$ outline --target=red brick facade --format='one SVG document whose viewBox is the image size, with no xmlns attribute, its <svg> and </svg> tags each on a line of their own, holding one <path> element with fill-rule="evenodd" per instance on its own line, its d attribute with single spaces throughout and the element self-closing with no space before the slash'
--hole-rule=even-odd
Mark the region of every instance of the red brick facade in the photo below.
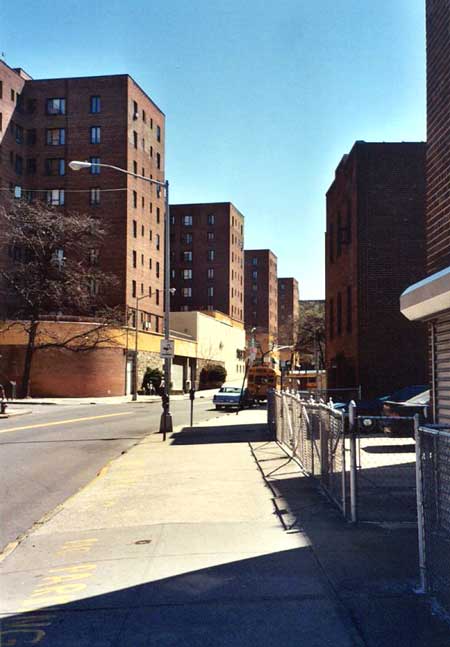
<svg viewBox="0 0 450 647">
<path fill-rule="evenodd" d="M 0 188 L 20 187 L 24 198 L 50 200 L 69 210 L 88 212 L 97 217 L 107 229 L 107 242 L 97 258 L 101 268 L 116 275 L 118 280 L 113 292 L 107 295 L 108 303 L 133 310 L 137 297 L 148 295 L 141 300 L 139 328 L 162 331 L 164 259 L 164 191 L 158 195 L 155 187 L 145 182 L 108 169 L 101 169 L 98 175 L 85 170 L 74 172 L 67 165 L 72 160 L 99 161 L 159 180 L 164 181 L 164 115 L 129 75 L 33 80 L 0 62 L 0 79 L 3 85 L 0 100 L 1 129 Z M 134 314 L 130 323 L 134 324 Z"/>
<path fill-rule="evenodd" d="M 278 278 L 278 344 L 283 345 L 290 345 L 294 344 L 298 327 L 299 311 L 299 291 L 297 279 L 292 278 Z"/>
<path fill-rule="evenodd" d="M 427 230 L 427 270 L 429 275 L 450 266 L 450 190 L 449 186 L 450 164 L 450 147 L 448 143 L 448 131 L 450 120 L 450 39 L 449 35 L 450 13 L 450 2 L 446 0 L 427 1 L 426 6 L 427 38 Z"/>
<path fill-rule="evenodd" d="M 404 289 L 422 277 L 425 265 L 424 221 L 425 203 L 425 143 L 384 144 L 356 142 L 349 154 L 344 156 L 336 171 L 335 179 L 327 193 L 326 267 L 326 355 L 328 384 L 330 388 L 342 388 L 362 385 L 363 397 L 386 394 L 402 386 L 426 383 L 426 333 L 422 324 L 408 322 L 399 312 L 399 298 Z"/>
<path fill-rule="evenodd" d="M 239 322 L 243 322 L 244 308 L 243 245 L 244 241 L 244 217 L 230 202 L 224 203 L 170 205 L 171 225 L 171 287 L 175 289 L 171 299 L 171 307 L 172 311 L 187 310 L 219 310 Z"/>
<path fill-rule="evenodd" d="M 260 341 L 263 352 L 268 351 L 267 345 L 272 341 L 276 341 L 278 334 L 278 292 L 277 269 L 277 258 L 270 249 L 261 250 L 245 250 L 245 327 L 248 335 L 252 328 L 255 328 L 255 338 Z"/>
</svg>

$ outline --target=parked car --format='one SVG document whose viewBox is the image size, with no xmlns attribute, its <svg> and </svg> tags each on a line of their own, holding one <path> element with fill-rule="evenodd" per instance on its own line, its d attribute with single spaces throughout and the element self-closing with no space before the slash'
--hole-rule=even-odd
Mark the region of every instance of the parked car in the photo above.
<svg viewBox="0 0 450 647">
<path fill-rule="evenodd" d="M 378 420 L 373 420 L 373 417 L 381 416 L 384 401 L 388 396 L 381 397 L 368 400 L 355 401 L 356 407 L 356 416 L 367 416 L 360 430 L 369 433 L 381 431 L 381 428 Z M 333 408 L 338 411 L 348 414 L 349 406 L 349 402 L 337 402 L 333 404 Z"/>
<path fill-rule="evenodd" d="M 213 403 L 217 410 L 228 409 L 237 409 L 241 407 L 248 407 L 253 406 L 254 402 L 248 393 L 248 389 L 244 389 L 243 393 L 241 387 L 229 386 L 222 386 L 219 390 L 213 397 Z M 242 392 L 242 398 L 240 397 Z"/>
<path fill-rule="evenodd" d="M 420 423 L 425 422 L 428 417 L 430 401 L 430 389 L 425 385 L 417 385 L 419 386 L 406 387 L 394 393 L 384 402 L 382 415 L 388 417 L 394 418 L 412 417 L 419 413 Z M 414 426 L 412 421 L 406 420 L 391 421 L 393 422 L 383 425 L 383 430 L 386 435 L 393 437 L 414 436 Z"/>
</svg>

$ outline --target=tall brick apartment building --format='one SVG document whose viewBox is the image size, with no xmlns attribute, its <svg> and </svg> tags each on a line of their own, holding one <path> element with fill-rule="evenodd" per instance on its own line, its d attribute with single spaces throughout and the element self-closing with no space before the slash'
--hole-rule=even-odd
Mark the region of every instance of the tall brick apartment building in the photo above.
<svg viewBox="0 0 450 647">
<path fill-rule="evenodd" d="M 265 249 L 261 250 L 245 250 L 245 325 L 248 343 L 254 338 L 263 353 L 269 350 L 270 344 L 277 341 L 278 333 L 278 291 L 277 268 L 277 258 L 271 250 Z"/>
<path fill-rule="evenodd" d="M 450 88 L 450 4 L 448 0 L 435 1 L 428 0 L 426 4 L 427 46 L 427 166 L 426 170 L 427 188 L 426 223 L 427 259 L 425 278 L 408 288 L 401 297 L 401 311 L 409 320 L 428 322 L 430 333 L 430 381 L 432 389 L 433 417 L 435 423 L 450 425 L 450 192 L 449 187 L 450 165 L 450 148 L 448 142 L 448 131 L 450 127 L 449 98 Z"/>
<path fill-rule="evenodd" d="M 334 180 L 327 194 L 326 265 L 326 355 L 328 388 L 343 388 L 361 385 L 363 397 L 387 394 L 397 388 L 413 384 L 426 384 L 426 332 L 421 324 L 408 322 L 399 312 L 398 301 L 403 290 L 422 275 L 425 264 L 424 225 L 425 197 L 425 143 L 367 143 L 359 140 L 337 166 Z"/>
<path fill-rule="evenodd" d="M 299 294 L 298 281 L 292 277 L 287 278 L 278 278 L 278 345 L 292 345 L 295 343 L 298 329 L 299 317 Z M 287 349 L 284 351 L 280 351 L 280 359 L 289 361 L 292 354 L 291 350 Z"/>
<path fill-rule="evenodd" d="M 243 322 L 244 312 L 244 270 L 243 265 L 244 217 L 231 202 L 224 203 L 182 204 L 170 205 L 171 223 L 171 287 L 175 289 L 171 299 L 171 311 L 219 310 L 238 322 Z"/>
<path fill-rule="evenodd" d="M 159 180 L 164 181 L 164 114 L 129 75 L 50 79 L 33 79 L 21 69 L 12 69 L 0 60 L 0 188 L 18 189 L 27 200 L 41 199 L 64 209 L 89 212 L 99 218 L 108 229 L 108 242 L 101 254 L 94 262 L 118 277 L 117 286 L 107 298 L 112 305 L 118 305 L 131 314 L 130 323 L 135 326 L 135 298 L 147 295 L 140 303 L 139 329 L 162 331 L 163 299 L 163 281 L 164 195 L 148 183 L 110 170 L 92 167 L 91 171 L 72 172 L 67 165 L 72 160 L 83 160 L 114 165 Z"/>
</svg>

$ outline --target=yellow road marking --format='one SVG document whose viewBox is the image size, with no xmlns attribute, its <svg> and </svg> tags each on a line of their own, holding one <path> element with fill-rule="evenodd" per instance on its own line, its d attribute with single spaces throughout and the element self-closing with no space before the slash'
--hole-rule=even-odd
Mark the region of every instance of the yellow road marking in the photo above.
<svg viewBox="0 0 450 647">
<path fill-rule="evenodd" d="M 54 426 L 78 422 L 94 420 L 127 415 L 130 415 L 135 412 L 129 411 L 127 412 L 122 412 L 118 413 L 106 414 L 95 416 L 85 417 L 52 422 L 42 423 L 32 425 L 28 425 L 4 429 L 0 429 L 0 433 L 30 429 L 46 427 Z"/>
</svg>

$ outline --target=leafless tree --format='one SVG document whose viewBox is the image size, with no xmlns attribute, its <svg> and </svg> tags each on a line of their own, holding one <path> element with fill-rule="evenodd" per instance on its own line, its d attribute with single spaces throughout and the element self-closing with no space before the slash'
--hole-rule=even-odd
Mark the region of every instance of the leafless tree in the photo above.
<svg viewBox="0 0 450 647">
<path fill-rule="evenodd" d="M 25 397 L 30 395 L 30 377 L 33 358 L 36 351 L 51 348 L 65 348 L 75 352 L 91 351 L 114 337 L 112 327 L 120 322 L 120 312 L 116 309 L 107 307 L 103 300 L 103 294 L 114 284 L 115 278 L 102 272 L 98 264 L 98 257 L 105 240 L 105 230 L 96 219 L 83 213 L 74 213 L 36 201 L 31 203 L 7 197 L 0 202 L 0 276 L 4 298 L 1 303 L 2 318 L 10 322 L 8 326 L 22 327 L 28 337 L 21 383 L 21 394 Z M 89 322 L 89 326 L 82 330 L 74 328 L 64 336 L 62 328 L 46 325 L 49 320 L 78 321 Z"/>
</svg>

